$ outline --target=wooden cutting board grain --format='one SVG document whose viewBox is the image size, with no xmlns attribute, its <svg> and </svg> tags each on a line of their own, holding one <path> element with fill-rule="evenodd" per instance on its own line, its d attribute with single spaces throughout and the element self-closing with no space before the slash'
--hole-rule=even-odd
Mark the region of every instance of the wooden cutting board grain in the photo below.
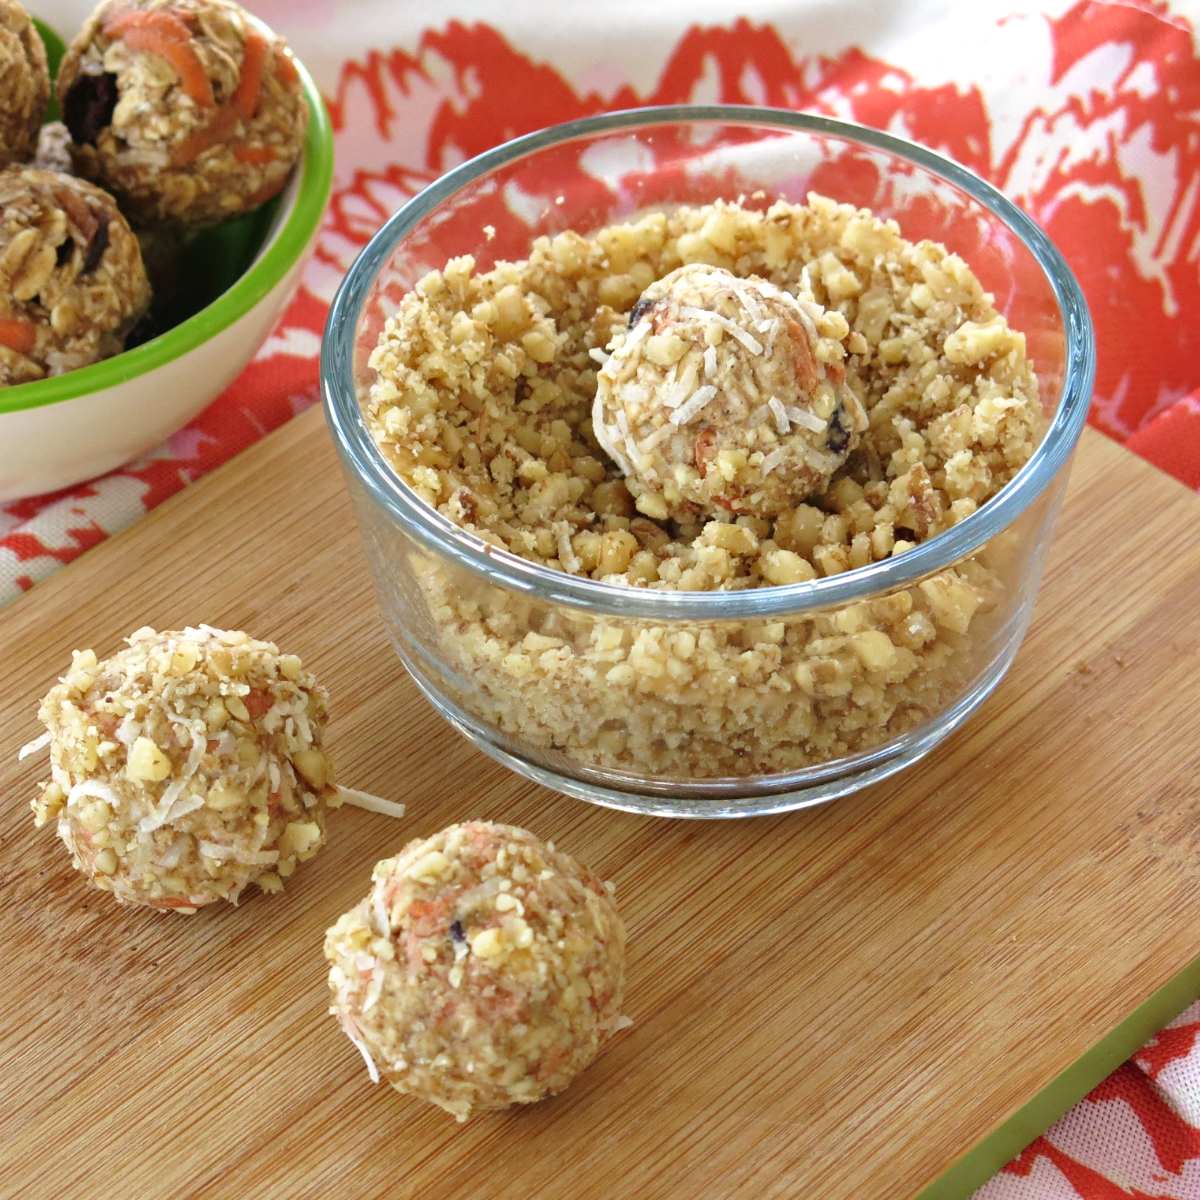
<svg viewBox="0 0 1200 1200">
<path fill-rule="evenodd" d="M 1195 811 L 1200 764 L 1200 690 L 1195 669 L 1200 499 L 1097 435 L 1085 435 L 1031 634 L 1010 676 L 973 721 L 917 769 L 855 797 L 789 817 L 728 823 L 668 822 L 598 810 L 516 779 L 454 734 L 416 692 L 386 643 L 340 474 L 317 412 L 309 412 L 0 613 L 0 937 L 5 959 L 0 1001 L 0 1195 L 7 1197 L 572 1197 L 791 1197 L 876 1200 L 914 1195 L 1028 1100 L 1196 957 L 1200 896 Z M 35 734 L 34 705 L 77 645 L 109 653 L 132 628 L 202 622 L 247 629 L 299 651 L 333 691 L 332 745 L 343 781 L 408 803 L 402 823 L 352 809 L 339 813 L 324 853 L 301 869 L 283 894 L 184 917 L 127 910 L 81 885 L 53 834 L 34 830 L 27 805 L 44 761 L 15 762 L 16 747 Z M 458 1126 L 441 1113 L 369 1083 L 358 1054 L 327 1015 L 322 931 L 365 892 L 372 863 L 408 840 L 469 816 L 526 824 L 615 880 L 630 936 L 628 1011 L 635 1023 L 565 1095 L 544 1104 Z"/>
</svg>

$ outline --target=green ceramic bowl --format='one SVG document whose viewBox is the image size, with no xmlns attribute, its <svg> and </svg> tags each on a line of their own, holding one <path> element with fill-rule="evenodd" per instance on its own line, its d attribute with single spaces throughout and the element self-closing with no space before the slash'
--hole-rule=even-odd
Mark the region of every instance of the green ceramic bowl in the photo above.
<svg viewBox="0 0 1200 1200">
<path fill-rule="evenodd" d="M 99 475 L 151 448 L 202 410 L 240 373 L 281 315 L 315 238 L 329 198 L 333 165 L 332 132 L 320 92 L 302 64 L 297 64 L 311 115 L 302 158 L 283 193 L 258 211 L 200 234 L 185 252 L 183 297 L 169 315 L 172 327 L 118 356 L 55 378 L 0 390 L 0 501 L 51 491 Z M 54 32 L 38 21 L 54 71 L 64 46 Z"/>
</svg>

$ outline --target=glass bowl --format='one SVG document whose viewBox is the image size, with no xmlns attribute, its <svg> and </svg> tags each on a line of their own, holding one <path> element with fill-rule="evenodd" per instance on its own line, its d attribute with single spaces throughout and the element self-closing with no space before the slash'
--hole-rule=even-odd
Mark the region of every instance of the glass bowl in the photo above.
<svg viewBox="0 0 1200 1200">
<path fill-rule="evenodd" d="M 627 811 L 683 817 L 732 817 L 797 809 L 840 797 L 912 765 L 965 721 L 997 685 L 1015 656 L 1031 615 L 1051 530 L 1091 398 L 1094 336 L 1083 296 L 1062 258 L 1035 223 L 986 183 L 948 160 L 888 134 L 820 117 L 756 107 L 682 106 L 624 111 L 576 121 L 515 139 L 450 171 L 400 209 L 361 252 L 334 298 L 324 340 L 320 374 L 327 417 L 344 466 L 392 643 L 421 690 L 451 724 L 485 752 L 531 779 L 572 796 Z M 479 271 L 526 256 L 534 236 L 588 230 L 650 210 L 736 198 L 764 207 L 777 197 L 803 202 L 810 189 L 898 220 L 907 239 L 936 239 L 965 259 L 1013 327 L 1025 334 L 1047 417 L 1047 431 L 1028 462 L 1000 492 L 952 528 L 893 557 L 813 581 L 741 591 L 684 592 L 615 586 L 526 561 L 469 533 L 426 504 L 395 474 L 367 431 L 359 406 L 375 376 L 368 362 L 384 322 L 422 276 L 458 255 L 473 254 Z M 962 580 L 985 580 L 986 604 Z"/>
</svg>

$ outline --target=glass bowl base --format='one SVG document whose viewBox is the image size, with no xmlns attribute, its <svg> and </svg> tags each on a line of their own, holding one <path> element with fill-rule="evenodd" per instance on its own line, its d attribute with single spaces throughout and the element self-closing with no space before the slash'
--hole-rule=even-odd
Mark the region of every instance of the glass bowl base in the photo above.
<svg viewBox="0 0 1200 1200">
<path fill-rule="evenodd" d="M 403 646 L 393 643 L 401 660 L 424 696 L 449 724 L 481 751 L 516 773 L 557 792 L 607 808 L 643 815 L 691 819 L 727 819 L 784 813 L 832 802 L 890 777 L 920 761 L 967 720 L 991 694 L 1008 670 L 1022 641 L 1023 628 L 955 703 L 922 725 L 876 749 L 836 761 L 780 775 L 736 777 L 688 784 L 672 781 L 652 781 L 589 768 L 573 768 L 570 773 L 535 761 L 509 747 L 497 732 L 476 719 L 434 687 Z"/>
</svg>

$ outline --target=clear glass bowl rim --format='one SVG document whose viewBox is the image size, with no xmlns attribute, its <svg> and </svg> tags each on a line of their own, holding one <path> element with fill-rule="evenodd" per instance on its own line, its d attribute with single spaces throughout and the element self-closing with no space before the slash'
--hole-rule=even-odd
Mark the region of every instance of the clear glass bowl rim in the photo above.
<svg viewBox="0 0 1200 1200">
<path fill-rule="evenodd" d="M 1021 516 L 1067 464 L 1086 421 L 1094 381 L 1095 347 L 1091 318 L 1079 284 L 1057 249 L 1038 225 L 994 187 L 960 165 L 914 143 L 871 128 L 806 113 L 748 105 L 667 105 L 617 111 L 555 125 L 511 140 L 458 165 L 405 203 L 362 249 L 337 290 L 325 326 L 320 363 L 320 379 L 327 420 L 340 455 L 378 505 L 425 549 L 492 584 L 595 615 L 663 622 L 779 618 L 851 603 L 909 585 L 974 553 Z M 1016 235 L 1042 268 L 1057 302 L 1066 340 L 1063 392 L 1045 436 L 1030 459 L 1005 488 L 964 521 L 899 556 L 811 582 L 729 592 L 683 592 L 615 586 L 541 566 L 484 542 L 427 505 L 396 475 L 372 439 L 361 416 L 354 376 L 354 342 L 359 316 L 374 281 L 405 238 L 426 217 L 468 185 L 500 167 L 567 141 L 617 131 L 702 122 L 767 127 L 827 136 L 889 153 L 920 167 L 971 196 Z"/>
</svg>

